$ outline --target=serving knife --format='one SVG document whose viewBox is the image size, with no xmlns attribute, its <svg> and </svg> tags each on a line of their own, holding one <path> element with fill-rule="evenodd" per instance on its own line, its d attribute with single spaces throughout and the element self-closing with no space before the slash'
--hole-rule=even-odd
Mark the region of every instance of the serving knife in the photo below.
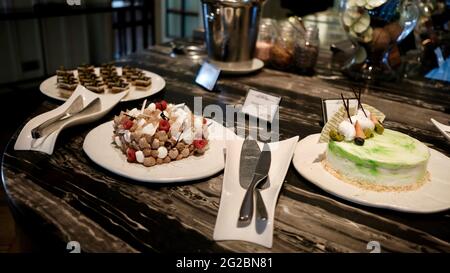
<svg viewBox="0 0 450 273">
<path fill-rule="evenodd" d="M 265 221 L 268 217 L 266 208 L 258 188 L 259 184 L 267 180 L 271 162 L 271 152 L 268 144 L 264 144 L 263 150 L 260 154 L 256 164 L 249 161 L 256 162 L 256 153 L 259 149 L 255 140 L 245 140 L 244 143 L 243 150 L 241 153 L 240 182 L 242 187 L 246 186 L 247 190 L 242 203 L 239 216 L 238 223 L 239 226 L 246 226 L 250 224 L 253 216 L 254 196 L 255 189 L 257 194 L 256 211 L 258 215 L 258 219 Z M 250 181 L 247 175 L 242 175 L 246 168 L 248 168 L 247 172 L 252 175 L 251 181 L 248 187 L 246 181 Z M 253 165 L 255 165 L 253 173 L 251 170 Z M 258 150 L 255 150 L 257 146 Z M 254 143 L 249 142 L 254 141 Z"/>
</svg>

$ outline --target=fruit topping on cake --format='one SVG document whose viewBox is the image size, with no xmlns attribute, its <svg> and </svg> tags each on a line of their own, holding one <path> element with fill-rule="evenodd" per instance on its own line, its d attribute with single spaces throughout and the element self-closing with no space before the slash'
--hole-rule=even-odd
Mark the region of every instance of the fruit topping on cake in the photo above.
<svg viewBox="0 0 450 273">
<path fill-rule="evenodd" d="M 346 141 L 348 142 L 353 141 L 356 145 L 363 146 L 365 142 L 365 140 L 374 137 L 374 131 L 378 134 L 382 135 L 384 131 L 384 127 L 375 113 L 372 114 L 369 110 L 364 109 L 364 106 L 360 103 L 360 98 L 355 92 L 355 95 L 358 100 L 358 108 L 353 116 L 350 114 L 351 110 L 349 106 L 349 99 L 345 99 L 341 93 L 341 96 L 344 107 L 346 118 L 340 121 L 338 126 L 336 129 L 332 128 L 330 129 L 328 134 L 330 139 L 334 141 Z"/>
</svg>

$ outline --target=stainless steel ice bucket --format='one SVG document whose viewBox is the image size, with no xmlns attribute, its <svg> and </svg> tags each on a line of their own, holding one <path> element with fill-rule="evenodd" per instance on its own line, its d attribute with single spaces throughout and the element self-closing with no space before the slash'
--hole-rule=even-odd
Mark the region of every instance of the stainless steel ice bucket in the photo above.
<svg viewBox="0 0 450 273">
<path fill-rule="evenodd" d="M 262 6 L 265 0 L 202 0 L 202 9 L 206 43 L 209 58 L 216 61 L 227 62 L 237 62 L 248 61 L 253 58 L 256 42 L 258 34 L 259 24 Z"/>
</svg>

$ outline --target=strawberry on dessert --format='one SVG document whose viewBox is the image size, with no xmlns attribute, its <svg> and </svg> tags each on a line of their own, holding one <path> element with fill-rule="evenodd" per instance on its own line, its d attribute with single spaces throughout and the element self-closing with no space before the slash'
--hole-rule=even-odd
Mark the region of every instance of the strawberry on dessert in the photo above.
<svg viewBox="0 0 450 273">
<path fill-rule="evenodd" d="M 167 107 L 167 102 L 164 100 L 161 101 L 156 103 L 156 109 L 161 110 L 159 111 L 164 111 Z"/>
<path fill-rule="evenodd" d="M 206 151 L 205 147 L 206 148 L 208 144 L 208 140 L 204 139 L 200 139 L 198 140 L 194 140 L 193 144 L 195 148 L 196 148 L 198 153 L 202 153 L 201 154 L 205 152 Z"/>
<path fill-rule="evenodd" d="M 170 130 L 170 125 L 169 121 L 163 119 L 159 121 L 159 128 L 158 126 L 159 130 L 161 130 L 167 132 Z"/>
<path fill-rule="evenodd" d="M 136 160 L 136 150 L 132 149 L 133 148 L 128 148 L 127 151 L 127 161 L 130 162 L 135 162 Z"/>
<path fill-rule="evenodd" d="M 208 143 L 207 140 L 202 139 L 200 140 L 194 140 L 193 145 L 194 143 L 195 148 L 199 149 L 203 149 L 207 144 Z"/>
<path fill-rule="evenodd" d="M 132 120 L 131 122 L 131 120 L 127 118 L 127 119 L 124 120 L 123 125 L 124 129 L 128 129 L 127 130 L 131 128 L 134 124 Z"/>
<path fill-rule="evenodd" d="M 163 99 L 160 103 L 161 107 L 161 111 L 164 111 L 167 107 L 167 102 L 164 100 Z"/>
</svg>

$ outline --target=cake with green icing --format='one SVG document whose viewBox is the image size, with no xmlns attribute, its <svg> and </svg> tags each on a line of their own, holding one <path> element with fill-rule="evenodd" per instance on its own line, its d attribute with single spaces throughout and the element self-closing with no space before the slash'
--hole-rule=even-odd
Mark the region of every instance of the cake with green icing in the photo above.
<svg viewBox="0 0 450 273">
<path fill-rule="evenodd" d="M 324 157 L 323 163 L 326 170 L 330 172 L 341 180 L 354 183 L 365 188 L 376 190 L 408 190 L 416 188 L 428 180 L 427 166 L 430 155 L 428 147 L 419 141 L 403 133 L 384 128 L 383 122 L 385 115 L 373 107 L 361 103 L 361 93 L 354 95 L 359 100 L 357 109 L 351 109 L 347 100 L 341 95 L 344 107 L 340 109 L 324 127 L 319 142 L 328 142 L 325 159 Z"/>
<path fill-rule="evenodd" d="M 366 139 L 363 146 L 359 146 L 352 142 L 340 142 L 331 140 L 328 144 L 326 155 L 326 167 L 341 178 L 351 182 L 355 182 L 364 186 L 374 186 L 374 188 L 403 188 L 426 181 L 427 175 L 427 165 L 430 155 L 428 147 L 419 141 L 405 134 L 393 130 L 385 129 L 382 135 L 376 135 L 372 138 Z"/>
</svg>

